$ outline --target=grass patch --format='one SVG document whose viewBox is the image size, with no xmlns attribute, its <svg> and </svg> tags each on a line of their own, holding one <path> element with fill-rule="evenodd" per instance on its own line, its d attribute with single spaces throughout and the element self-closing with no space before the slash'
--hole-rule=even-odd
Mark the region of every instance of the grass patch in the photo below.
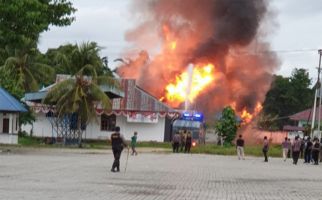
<svg viewBox="0 0 322 200">
<path fill-rule="evenodd" d="M 205 145 L 198 145 L 195 147 L 191 147 L 191 152 L 194 153 L 210 154 L 223 155 L 236 155 L 236 146 L 221 146 L 213 144 L 207 144 Z M 46 144 L 44 138 L 40 138 L 27 136 L 20 136 L 18 139 L 18 144 L 22 146 L 33 147 L 56 147 L 75 148 L 79 147 L 76 145 L 67 145 L 65 146 L 61 144 Z M 92 149 L 111 149 L 110 141 L 102 140 L 87 140 L 83 142 L 83 148 Z M 157 148 L 172 149 L 172 146 L 170 142 L 161 142 L 149 141 L 147 142 L 138 142 L 136 147 L 143 148 Z M 254 145 L 252 146 L 246 146 L 244 150 L 246 156 L 263 156 L 262 149 L 262 145 Z M 270 145 L 270 150 L 269 148 L 268 156 L 275 157 L 281 157 L 282 152 L 281 145 Z M 130 145 L 130 142 L 127 143 Z"/>
<path fill-rule="evenodd" d="M 212 144 L 207 144 L 205 145 L 200 145 L 191 148 L 191 152 L 194 153 L 217 154 L 218 155 L 236 155 L 236 147 L 234 146 L 224 146 L 224 147 Z M 262 150 L 262 146 L 258 145 L 256 146 L 246 146 L 244 150 L 246 156 L 263 156 Z M 281 157 L 282 152 L 281 147 L 280 145 L 271 145 L 268 154 L 268 156 L 275 157 Z"/>
<path fill-rule="evenodd" d="M 44 141 L 43 143 L 44 139 L 43 138 L 39 138 L 27 136 L 19 136 L 18 139 L 18 144 L 22 145 L 23 146 L 37 146 L 44 145 Z"/>
</svg>

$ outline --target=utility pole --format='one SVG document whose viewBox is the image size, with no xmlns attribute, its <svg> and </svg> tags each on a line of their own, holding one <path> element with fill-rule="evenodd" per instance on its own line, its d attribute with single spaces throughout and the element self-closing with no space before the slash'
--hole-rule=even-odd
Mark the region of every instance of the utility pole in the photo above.
<svg viewBox="0 0 322 200">
<path fill-rule="evenodd" d="M 321 65 L 322 49 L 320 49 L 318 50 L 319 56 L 319 60 L 318 75 L 318 79 L 316 85 L 314 100 L 313 111 L 312 121 L 311 126 L 311 131 L 310 136 L 312 139 L 314 132 L 314 130 L 316 109 L 317 98 L 319 98 L 319 102 L 318 109 L 319 107 L 318 118 L 318 129 L 319 137 L 321 138 L 320 126 L 321 116 L 321 100 L 322 96 L 321 89 L 320 75 L 321 69 Z M 319 97 L 316 96 L 320 95 L 319 96 Z"/>
</svg>

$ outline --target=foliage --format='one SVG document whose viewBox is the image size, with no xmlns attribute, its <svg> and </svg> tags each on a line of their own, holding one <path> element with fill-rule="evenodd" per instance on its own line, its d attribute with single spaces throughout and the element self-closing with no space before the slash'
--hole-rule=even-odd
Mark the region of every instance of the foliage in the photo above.
<svg viewBox="0 0 322 200">
<path fill-rule="evenodd" d="M 2 73 L 5 75 L 6 79 L 13 80 L 10 84 L 14 83 L 14 88 L 12 88 L 12 91 L 17 91 L 15 90 L 26 92 L 35 91 L 39 88 L 38 83 L 39 82 L 46 84 L 49 84 L 53 79 L 54 70 L 49 66 L 43 63 L 37 62 L 37 57 L 40 53 L 35 47 L 36 45 L 34 41 L 28 40 L 30 41 L 25 41 L 24 47 L 20 49 L 13 49 L 7 48 L 8 55 L 12 55 L 6 59 L 4 64 L 1 68 Z"/>
<path fill-rule="evenodd" d="M 84 66 L 85 63 L 91 63 L 95 68 L 97 75 L 103 75 L 112 76 L 112 72 L 108 67 L 108 63 L 107 58 L 101 59 L 98 52 L 102 49 L 94 42 L 87 42 L 79 45 L 68 44 L 59 46 L 57 49 L 49 49 L 46 53 L 44 57 L 45 62 L 54 68 L 57 74 L 75 74 L 79 71 L 79 66 Z M 88 71 L 84 73 L 89 76 L 90 72 Z"/>
<path fill-rule="evenodd" d="M 273 81 L 271 85 L 271 89 L 267 92 L 265 100 L 263 104 L 263 110 L 265 115 L 276 116 L 281 119 L 276 121 L 276 125 L 281 129 L 284 124 L 288 123 L 287 116 L 291 115 L 298 112 L 308 108 L 312 106 L 313 100 L 313 91 L 310 87 L 311 81 L 308 72 L 304 69 L 296 69 L 292 72 L 292 76 L 285 78 L 281 76 L 275 76 Z"/>
<path fill-rule="evenodd" d="M 95 107 L 99 105 L 102 109 L 111 110 L 111 102 L 108 96 L 101 90 L 100 85 L 104 84 L 112 87 L 117 86 L 117 82 L 109 76 L 98 76 L 96 72 L 102 70 L 101 60 L 98 54 L 99 49 L 97 49 L 95 43 L 85 43 L 78 46 L 77 44 L 77 49 L 74 49 L 71 57 L 67 57 L 66 62 L 71 64 L 69 69 L 73 76 L 72 78 L 63 81 L 54 86 L 47 94 L 43 102 L 43 103 L 56 106 L 56 111 L 59 119 L 68 115 L 77 114 L 77 128 L 80 137 L 79 141 L 81 142 L 81 126 L 96 118 L 96 112 Z"/>
<path fill-rule="evenodd" d="M 77 10 L 72 7 L 72 3 L 66 0 L 18 0 L 0 0 L 0 47 L 10 46 L 15 48 L 21 46 L 25 40 L 39 41 L 38 40 L 40 33 L 49 29 L 49 26 L 66 26 L 71 24 L 76 18 L 70 16 Z"/>
<path fill-rule="evenodd" d="M 221 118 L 216 122 L 215 127 L 216 131 L 222 136 L 225 138 L 225 143 L 231 144 L 231 143 L 234 139 L 236 135 L 238 127 L 239 124 L 238 124 L 234 110 L 229 106 L 223 109 Z"/>
</svg>

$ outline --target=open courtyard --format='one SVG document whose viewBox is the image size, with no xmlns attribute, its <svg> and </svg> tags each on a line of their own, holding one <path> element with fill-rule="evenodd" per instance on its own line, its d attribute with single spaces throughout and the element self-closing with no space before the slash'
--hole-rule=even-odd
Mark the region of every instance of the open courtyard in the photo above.
<svg viewBox="0 0 322 200">
<path fill-rule="evenodd" d="M 79 199 L 89 199 L 93 200 L 110 199 L 124 200 L 129 199 L 137 200 L 150 199 L 160 200 L 183 199 L 221 199 L 234 200 L 269 199 L 312 200 L 322 199 L 322 166 L 304 165 L 301 159 L 296 167 L 290 160 L 285 162 L 280 158 L 270 158 L 268 163 L 264 163 L 262 158 L 254 157 L 246 157 L 246 160 L 239 160 L 233 156 L 224 156 L 193 154 L 176 154 L 139 149 L 139 156 L 129 156 L 126 173 L 125 167 L 127 151 L 123 152 L 121 159 L 121 173 L 115 173 L 109 172 L 113 161 L 113 156 L 110 150 L 57 149 L 26 149 L 22 148 L 9 151 L 2 150 L 0 154 L 0 199 L 7 200 L 16 200 L 21 199 L 32 200 L 58 199 L 62 200 Z"/>
</svg>

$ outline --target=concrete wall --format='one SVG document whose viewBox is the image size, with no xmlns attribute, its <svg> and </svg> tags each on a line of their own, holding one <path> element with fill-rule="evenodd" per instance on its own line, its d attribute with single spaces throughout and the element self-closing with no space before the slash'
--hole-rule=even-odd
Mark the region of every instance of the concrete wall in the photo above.
<svg viewBox="0 0 322 200">
<path fill-rule="evenodd" d="M 18 142 L 18 138 L 19 122 L 19 113 L 0 113 L 0 143 L 5 144 L 17 144 Z M 9 119 L 9 133 L 3 133 L 3 119 Z"/>
<path fill-rule="evenodd" d="M 138 141 L 156 141 L 163 142 L 164 140 L 165 122 L 165 118 L 158 117 L 158 123 L 131 123 L 127 122 L 127 118 L 122 115 L 121 116 L 117 116 L 116 121 L 116 126 L 119 126 L 121 128 L 121 132 L 124 136 L 126 140 L 130 140 L 131 136 L 132 136 L 134 131 L 138 131 Z M 46 117 L 44 113 L 37 113 L 36 116 L 36 120 L 33 124 L 33 136 L 40 137 L 52 137 L 52 127 L 50 121 Z M 89 124 L 86 129 L 86 137 L 84 133 L 83 138 L 92 139 L 100 139 L 104 140 L 111 137 L 109 136 L 114 132 L 110 131 L 101 131 L 100 126 L 101 121 L 99 115 L 97 120 Z M 22 126 L 22 130 L 27 131 L 25 132 L 30 133 L 32 126 L 30 125 Z M 56 137 L 56 135 L 53 136 Z"/>
</svg>

